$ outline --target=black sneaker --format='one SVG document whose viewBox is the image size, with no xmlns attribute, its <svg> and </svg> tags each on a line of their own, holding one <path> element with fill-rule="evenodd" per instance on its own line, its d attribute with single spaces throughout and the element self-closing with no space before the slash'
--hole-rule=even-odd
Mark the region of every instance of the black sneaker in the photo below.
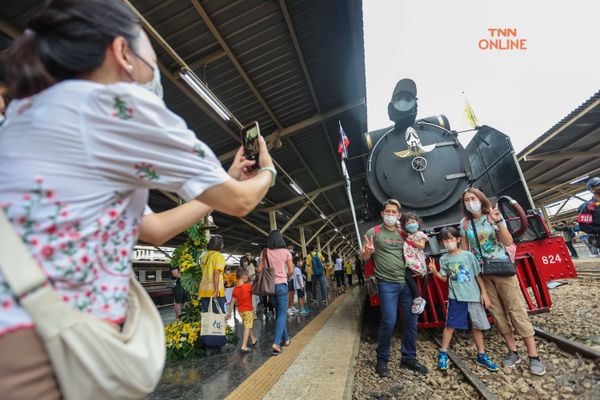
<svg viewBox="0 0 600 400">
<path fill-rule="evenodd" d="M 387 366 L 388 362 L 381 358 L 377 358 L 376 372 L 380 377 L 384 378 L 389 376 L 390 372 Z"/>
<path fill-rule="evenodd" d="M 414 359 L 402 359 L 401 362 L 401 367 L 410 369 L 425 375 L 426 374 L 428 373 L 428 369 L 423 365 L 419 363 Z"/>
</svg>

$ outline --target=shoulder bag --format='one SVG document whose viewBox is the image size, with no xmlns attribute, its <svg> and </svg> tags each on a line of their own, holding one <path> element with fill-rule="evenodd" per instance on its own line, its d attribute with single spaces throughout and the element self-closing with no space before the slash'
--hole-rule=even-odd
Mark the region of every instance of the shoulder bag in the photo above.
<svg viewBox="0 0 600 400">
<path fill-rule="evenodd" d="M 256 273 L 256 278 L 253 284 L 252 289 L 252 294 L 259 296 L 271 296 L 275 294 L 275 276 L 274 269 L 271 268 L 268 257 L 267 253 L 267 249 L 265 249 L 262 256 L 265 262 L 265 266 L 261 271 Z"/>
<path fill-rule="evenodd" d="M 44 344 L 52 365 L 63 397 L 68 400 L 95 399 L 141 399 L 152 392 L 160 380 L 164 366 L 166 353 L 163 323 L 159 313 L 149 296 L 131 272 L 127 303 L 127 317 L 122 330 L 94 316 L 83 313 L 62 300 L 10 224 L 4 213 L 0 212 L 0 268 L 15 296 L 33 319 L 36 330 Z"/>
<path fill-rule="evenodd" d="M 480 245 L 479 240 L 478 234 L 475 225 L 474 221 L 471 217 L 471 223 L 474 233 L 475 239 L 479 252 L 481 258 L 482 274 L 489 276 L 514 276 L 516 273 L 516 265 L 514 261 L 510 259 L 491 259 L 484 256 Z"/>
</svg>

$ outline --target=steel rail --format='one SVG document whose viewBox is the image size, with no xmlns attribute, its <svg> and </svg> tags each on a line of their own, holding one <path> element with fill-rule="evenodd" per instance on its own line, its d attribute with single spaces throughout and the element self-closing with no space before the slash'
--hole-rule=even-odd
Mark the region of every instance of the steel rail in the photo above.
<svg viewBox="0 0 600 400">
<path fill-rule="evenodd" d="M 572 354 L 578 354 L 584 357 L 592 360 L 596 362 L 600 360 L 600 352 L 581 343 L 576 342 L 559 335 L 545 331 L 542 328 L 534 327 L 535 334 L 539 337 L 552 342 L 556 344 L 564 350 Z"/>
<path fill-rule="evenodd" d="M 451 350 L 448 350 L 447 354 L 450 359 L 454 364 L 463 374 L 467 380 L 477 391 L 481 395 L 483 399 L 488 400 L 497 400 L 497 397 L 489 388 L 464 362 L 458 355 Z M 436 344 L 439 348 L 441 345 L 440 340 L 431 333 L 429 333 L 429 336 Z"/>
</svg>

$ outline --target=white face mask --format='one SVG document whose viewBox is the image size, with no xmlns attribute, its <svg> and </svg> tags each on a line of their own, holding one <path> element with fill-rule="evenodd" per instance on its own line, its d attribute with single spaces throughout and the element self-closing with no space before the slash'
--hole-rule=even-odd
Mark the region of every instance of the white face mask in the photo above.
<svg viewBox="0 0 600 400">
<path fill-rule="evenodd" d="M 476 213 L 480 211 L 481 209 L 481 202 L 479 201 L 472 201 L 468 202 L 465 202 L 465 206 L 468 211 L 472 213 Z"/>
<path fill-rule="evenodd" d="M 398 221 L 398 217 L 396 216 L 389 215 L 385 215 L 384 214 L 383 219 L 384 224 L 391 227 L 396 225 Z"/>
<path fill-rule="evenodd" d="M 452 251 L 457 249 L 458 247 L 458 246 L 457 242 L 447 242 L 449 243 L 444 243 L 444 247 L 445 246 L 447 250 Z"/>
<path fill-rule="evenodd" d="M 153 67 L 153 80 L 144 84 L 137 82 L 135 83 L 148 90 L 156 95 L 163 100 L 163 89 L 161 81 L 160 70 L 158 66 Z"/>
</svg>

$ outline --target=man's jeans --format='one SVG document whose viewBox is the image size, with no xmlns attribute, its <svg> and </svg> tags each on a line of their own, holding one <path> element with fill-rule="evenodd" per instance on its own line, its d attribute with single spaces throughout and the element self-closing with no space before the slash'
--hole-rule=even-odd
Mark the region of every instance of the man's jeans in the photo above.
<svg viewBox="0 0 600 400">
<path fill-rule="evenodd" d="M 380 280 L 378 283 L 381 317 L 378 340 L 377 357 L 389 361 L 391 339 L 397 319 L 398 307 L 400 309 L 403 320 L 402 343 L 402 359 L 407 360 L 416 359 L 417 315 L 411 312 L 411 308 L 413 300 L 411 292 L 409 288 L 405 283 L 389 282 Z"/>
<path fill-rule="evenodd" d="M 327 294 L 327 290 L 325 276 L 323 273 L 322 275 L 318 276 L 318 277 L 314 275 L 312 277 L 312 299 L 316 301 L 317 299 L 316 287 L 318 282 L 319 288 L 320 286 L 321 300 L 322 302 L 328 300 Z"/>
</svg>

